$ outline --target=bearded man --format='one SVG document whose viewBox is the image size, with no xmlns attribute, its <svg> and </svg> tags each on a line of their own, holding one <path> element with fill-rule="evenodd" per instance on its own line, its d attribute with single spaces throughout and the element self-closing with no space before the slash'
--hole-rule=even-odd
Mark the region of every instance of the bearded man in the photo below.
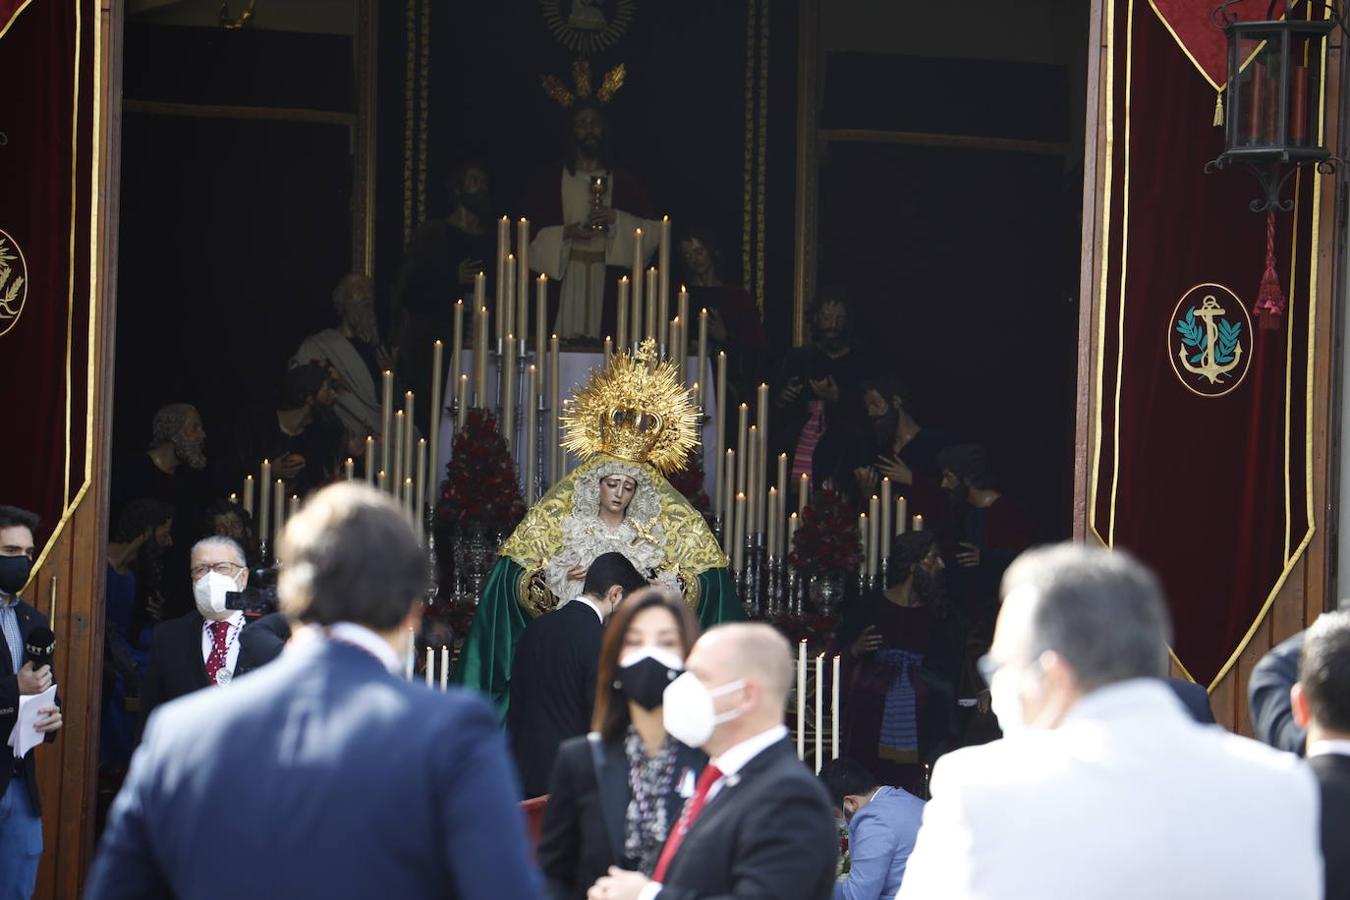
<svg viewBox="0 0 1350 900">
<path fill-rule="evenodd" d="M 334 375 L 337 394 L 333 409 L 349 436 L 363 440 L 367 434 L 378 434 L 381 426 L 381 414 L 377 392 L 381 370 L 392 364 L 380 345 L 373 284 L 366 275 L 350 274 L 342 278 L 333 292 L 333 306 L 338 318 L 337 325 L 309 336 L 300 345 L 290 360 L 291 368 L 316 362 Z"/>
</svg>

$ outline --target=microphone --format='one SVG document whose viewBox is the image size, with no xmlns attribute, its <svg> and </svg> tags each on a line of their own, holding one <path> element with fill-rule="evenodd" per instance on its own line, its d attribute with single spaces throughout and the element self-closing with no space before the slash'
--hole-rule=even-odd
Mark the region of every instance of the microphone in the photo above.
<svg viewBox="0 0 1350 900">
<path fill-rule="evenodd" d="M 26 659 L 32 663 L 35 670 L 51 664 L 55 649 L 56 641 L 53 631 L 47 627 L 39 627 L 32 630 L 25 643 Z"/>
</svg>

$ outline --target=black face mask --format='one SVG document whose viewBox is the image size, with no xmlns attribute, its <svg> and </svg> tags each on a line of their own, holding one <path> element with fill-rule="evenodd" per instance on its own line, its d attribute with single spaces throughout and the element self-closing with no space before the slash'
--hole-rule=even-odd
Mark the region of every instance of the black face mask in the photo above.
<svg viewBox="0 0 1350 900">
<path fill-rule="evenodd" d="M 657 648 L 649 648 L 646 652 L 653 655 L 647 655 L 629 665 L 619 668 L 616 685 L 628 699 L 649 711 L 662 706 L 664 689 L 682 673 L 684 666 L 673 667 L 670 663 L 678 663 L 678 657 Z"/>
<path fill-rule="evenodd" d="M 0 558 L 0 592 L 13 595 L 22 588 L 28 579 L 32 568 L 32 561 L 26 556 L 8 556 Z"/>
</svg>

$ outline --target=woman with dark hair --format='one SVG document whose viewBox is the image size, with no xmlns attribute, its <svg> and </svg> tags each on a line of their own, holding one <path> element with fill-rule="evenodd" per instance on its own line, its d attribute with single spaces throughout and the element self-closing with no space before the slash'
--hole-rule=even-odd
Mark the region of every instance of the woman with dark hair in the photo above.
<svg viewBox="0 0 1350 900">
<path fill-rule="evenodd" d="M 683 671 L 683 661 L 698 636 L 698 625 L 688 605 L 674 592 L 653 586 L 636 592 L 624 601 L 608 623 L 601 648 L 591 733 L 562 743 L 550 782 L 549 800 L 543 816 L 538 857 L 552 899 L 583 898 L 591 886 L 613 866 L 651 873 L 707 758 L 666 735 L 662 718 L 662 696 L 665 686 Z"/>
<path fill-rule="evenodd" d="M 843 611 L 831 652 L 841 653 L 845 662 L 841 674 L 844 690 L 842 752 L 877 774 L 883 784 L 898 786 L 923 797 L 925 767 L 941 753 L 954 730 L 955 688 L 963 645 L 960 624 L 947 605 L 943 585 L 943 564 L 934 532 L 922 531 L 896 535 L 892 544 L 885 589 L 866 593 Z"/>
</svg>

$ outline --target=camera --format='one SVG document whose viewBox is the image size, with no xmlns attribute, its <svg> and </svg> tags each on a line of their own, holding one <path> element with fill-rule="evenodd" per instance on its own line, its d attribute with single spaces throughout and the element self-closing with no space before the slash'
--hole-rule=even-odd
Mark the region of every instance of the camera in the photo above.
<svg viewBox="0 0 1350 900">
<path fill-rule="evenodd" d="M 230 591 L 226 593 L 225 605 L 227 609 L 242 611 L 247 618 L 256 618 L 278 611 L 278 598 L 276 590 L 277 577 L 280 569 L 279 564 L 268 567 L 259 567 L 250 570 L 248 584 L 243 591 Z"/>
</svg>

